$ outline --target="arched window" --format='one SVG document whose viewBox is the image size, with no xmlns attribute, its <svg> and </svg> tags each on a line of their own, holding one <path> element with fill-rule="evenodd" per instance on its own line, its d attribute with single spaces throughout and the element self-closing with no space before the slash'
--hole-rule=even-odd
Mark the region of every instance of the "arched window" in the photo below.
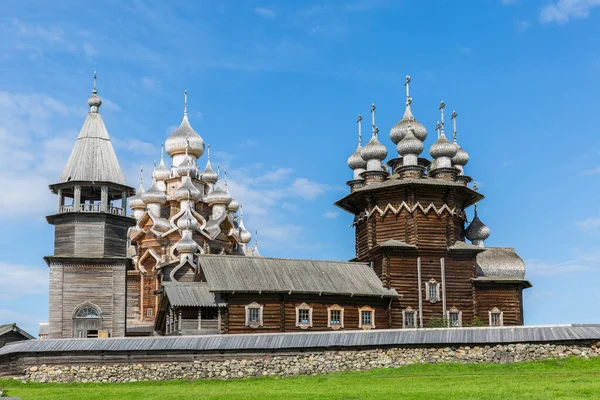
<svg viewBox="0 0 600 400">
<path fill-rule="evenodd" d="M 98 307 L 88 302 L 86 302 L 78 307 L 73 314 L 73 337 L 78 338 L 99 337 L 99 332 L 102 328 L 102 324 L 101 313 Z"/>
</svg>

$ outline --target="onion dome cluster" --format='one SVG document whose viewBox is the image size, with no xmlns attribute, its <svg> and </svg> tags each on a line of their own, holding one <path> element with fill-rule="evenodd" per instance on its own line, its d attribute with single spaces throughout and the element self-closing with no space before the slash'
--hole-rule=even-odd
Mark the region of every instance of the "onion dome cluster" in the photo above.
<svg viewBox="0 0 600 400">
<path fill-rule="evenodd" d="M 490 231 L 489 227 L 484 224 L 479 218 L 477 212 L 477 208 L 475 208 L 475 212 L 474 217 L 472 221 L 466 229 L 465 234 L 466 238 L 474 244 L 482 247 L 484 246 L 484 242 L 490 235 Z"/>
<path fill-rule="evenodd" d="M 164 181 L 169 179 L 171 175 L 171 172 L 169 168 L 167 168 L 164 162 L 164 160 L 161 156 L 161 161 L 159 165 L 155 167 L 152 176 L 155 180 L 160 181 Z"/>
</svg>

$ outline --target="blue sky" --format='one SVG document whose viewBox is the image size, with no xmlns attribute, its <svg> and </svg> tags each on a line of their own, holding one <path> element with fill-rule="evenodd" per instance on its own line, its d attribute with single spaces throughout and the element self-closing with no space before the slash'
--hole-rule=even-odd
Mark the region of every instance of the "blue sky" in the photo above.
<svg viewBox="0 0 600 400">
<path fill-rule="evenodd" d="M 396 153 L 387 133 L 404 111 L 404 75 L 412 75 L 413 114 L 430 130 L 425 150 L 432 144 L 440 99 L 458 112 L 459 142 L 472 157 L 465 171 L 477 181 L 486 198 L 480 205 L 480 216 L 493 232 L 486 245 L 514 247 L 528 265 L 527 275 L 534 285 L 525 295 L 526 324 L 600 322 L 600 289 L 596 283 L 600 278 L 600 140 L 596 115 L 600 97 L 600 49 L 595 39 L 600 35 L 600 0 L 565 0 L 411 1 L 355 0 L 287 2 L 278 1 L 77 2 L 55 1 L 49 3 L 21 0 L 3 2 L 0 23 L 0 162 L 2 241 L 0 260 L 0 323 L 15 321 L 35 334 L 38 322 L 47 320 L 48 269 L 41 258 L 53 252 L 53 230 L 43 218 L 55 211 L 56 201 L 46 186 L 57 181 L 85 117 L 94 69 L 98 71 L 98 90 L 104 101 L 101 110 L 129 184 L 137 187 L 139 166 L 144 165 L 148 183 L 152 162 L 159 159 L 161 141 L 181 122 L 183 89 L 188 89 L 191 124 L 213 148 L 213 161 L 227 168 L 232 192 L 244 206 L 246 227 L 259 230 L 262 255 L 346 260 L 354 256 L 352 218 L 332 205 L 349 190 L 343 183 L 352 177 L 345 160 L 356 149 L 356 113 L 368 115 L 371 102 L 377 103 L 377 122 L 390 156 Z"/>
</svg>

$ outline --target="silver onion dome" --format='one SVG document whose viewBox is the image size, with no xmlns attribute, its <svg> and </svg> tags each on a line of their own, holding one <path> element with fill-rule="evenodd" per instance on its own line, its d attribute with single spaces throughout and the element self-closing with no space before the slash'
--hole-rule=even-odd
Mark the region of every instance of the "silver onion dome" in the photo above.
<svg viewBox="0 0 600 400">
<path fill-rule="evenodd" d="M 443 132 L 439 137 L 437 141 L 432 145 L 429 152 L 431 156 L 435 159 L 442 157 L 447 157 L 451 158 L 455 156 L 457 152 L 456 146 L 446 138 Z"/>
<path fill-rule="evenodd" d="M 176 171 L 178 176 L 182 177 L 187 175 L 191 176 L 195 178 L 197 173 L 197 169 L 195 164 L 193 158 L 186 154 L 179 165 L 177 167 Z"/>
<path fill-rule="evenodd" d="M 199 201 L 202 195 L 200 190 L 193 184 L 190 178 L 186 176 L 187 177 L 183 177 L 183 182 L 181 186 L 174 192 L 173 198 L 177 201 L 191 200 L 195 201 Z"/>
<path fill-rule="evenodd" d="M 367 162 L 370 160 L 376 160 L 383 161 L 387 156 L 387 148 L 382 144 L 378 140 L 377 135 L 373 135 L 371 139 L 362 149 L 360 154 L 363 160 Z"/>
<path fill-rule="evenodd" d="M 143 209 L 145 208 L 145 204 L 141 197 L 144 192 L 144 189 L 142 180 L 140 177 L 140 185 L 137 191 L 136 190 L 136 194 L 129 199 L 129 205 L 132 210 L 139 209 Z M 142 177 L 143 171 L 143 169 L 140 174 Z"/>
<path fill-rule="evenodd" d="M 477 242 L 481 243 L 485 240 L 490 236 L 490 231 L 489 227 L 484 224 L 480 219 L 479 219 L 476 208 L 474 217 L 472 221 L 466 229 L 465 234 L 467 239 L 473 242 Z"/>
<path fill-rule="evenodd" d="M 452 158 L 452 163 L 455 165 L 463 166 L 463 167 L 467 164 L 469 160 L 469 156 L 467 152 L 461 147 L 457 144 L 455 143 L 456 148 L 457 146 L 457 151 L 456 155 Z"/>
<path fill-rule="evenodd" d="M 188 120 L 187 113 L 187 91 L 184 94 L 184 117 L 179 127 L 169 136 L 165 142 L 165 147 L 168 154 L 172 157 L 177 154 L 184 154 L 189 141 L 189 148 L 188 150 L 189 154 L 197 158 L 201 157 L 204 152 L 205 145 L 203 140 L 199 134 L 192 128 Z"/>
<path fill-rule="evenodd" d="M 227 210 L 230 211 L 234 212 L 234 213 L 238 211 L 240 205 L 238 201 L 234 198 L 233 197 L 231 201 L 228 205 Z"/>
<path fill-rule="evenodd" d="M 205 196 L 204 201 L 210 205 L 216 204 L 227 205 L 232 201 L 232 197 L 228 192 L 223 189 L 219 183 L 217 183 L 212 191 Z"/>
<path fill-rule="evenodd" d="M 251 234 L 245 227 L 242 220 L 240 220 L 239 231 L 240 241 L 245 244 L 247 244 L 251 242 L 252 236 Z"/>
<path fill-rule="evenodd" d="M 94 85 L 91 97 L 88 100 L 88 104 L 90 107 L 90 111 L 93 112 L 98 112 L 98 108 L 101 106 L 102 102 L 101 98 L 97 95 L 97 90 L 96 85 L 97 75 L 95 71 L 94 72 Z"/>
<path fill-rule="evenodd" d="M 354 153 L 348 158 L 348 162 L 347 163 L 349 167 L 353 170 L 360 169 L 365 169 L 367 165 L 367 162 L 362 158 L 361 153 L 362 149 L 363 149 L 361 145 L 359 145 Z"/>
<path fill-rule="evenodd" d="M 187 236 L 183 236 L 181 240 L 178 241 L 175 245 L 176 250 L 180 253 L 195 253 L 198 249 L 199 247 L 197 243 L 191 238 Z"/>
<path fill-rule="evenodd" d="M 152 175 L 155 180 L 160 181 L 164 181 L 170 178 L 170 173 L 171 175 L 170 169 L 165 166 L 164 161 L 165 160 L 161 160 L 160 164 L 156 167 L 155 168 Z"/>
<path fill-rule="evenodd" d="M 414 130 L 414 136 L 423 143 L 428 135 L 426 128 L 412 115 L 410 105 L 407 105 L 406 110 L 402 119 L 391 128 L 390 133 L 390 138 L 396 145 L 400 142 L 408 132 L 410 129 Z"/>
<path fill-rule="evenodd" d="M 206 167 L 202 173 L 200 175 L 200 180 L 209 184 L 215 184 L 219 179 L 219 175 L 214 170 L 211 165 L 210 156 L 210 145 L 208 145 L 207 148 L 207 162 Z"/>
<path fill-rule="evenodd" d="M 398 143 L 396 148 L 399 155 L 404 156 L 411 154 L 419 156 L 423 152 L 424 148 L 422 141 L 417 138 L 414 134 L 414 130 L 412 128 L 407 131 L 402 140 Z"/>
<path fill-rule="evenodd" d="M 141 198 L 145 204 L 158 204 L 163 205 L 167 200 L 166 194 L 159 189 L 156 184 L 156 181 L 153 181 L 152 185 L 148 191 L 144 192 L 141 196 Z"/>
<path fill-rule="evenodd" d="M 188 211 L 177 221 L 177 225 L 179 229 L 184 230 L 191 230 L 193 231 L 197 229 L 199 225 L 198 221 L 193 217 L 189 211 Z"/>
</svg>

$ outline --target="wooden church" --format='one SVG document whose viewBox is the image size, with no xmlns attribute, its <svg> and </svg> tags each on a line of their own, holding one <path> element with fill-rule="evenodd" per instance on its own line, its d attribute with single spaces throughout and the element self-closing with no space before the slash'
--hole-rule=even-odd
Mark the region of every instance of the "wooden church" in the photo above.
<svg viewBox="0 0 600 400">
<path fill-rule="evenodd" d="M 475 213 L 472 221 L 467 221 L 465 209 L 483 199 L 464 172 L 469 157 L 456 141 L 456 113 L 452 112 L 454 142 L 446 138 L 443 101 L 440 106 L 441 118 L 437 128 L 437 139 L 430 149 L 431 160 L 420 158 L 428 132 L 412 115 L 408 78 L 406 82 L 407 97 L 405 114 L 391 130 L 390 138 L 397 146 L 398 156 L 383 164 L 388 154 L 375 125 L 375 104 L 371 109 L 371 140 L 363 147 L 361 141 L 362 116 L 358 118 L 358 147 L 347 163 L 353 171 L 349 194 L 335 204 L 355 216 L 356 258 L 347 262 L 262 257 L 243 221 L 242 207 L 229 191 L 226 176 L 212 169 L 209 146 L 204 169 L 197 164 L 205 152 L 205 140 L 190 126 L 185 93 L 183 122 L 165 141 L 164 149 L 171 160 L 167 165 L 164 154 L 152 173 L 152 183 L 146 190 L 141 182 L 137 191 L 127 186 L 98 108 L 103 104 L 97 93 L 94 75 L 94 89 L 87 103 L 91 107 L 59 182 L 49 187 L 59 197 L 57 213 L 46 218 L 55 226 L 55 254 L 45 258 L 50 268 L 50 306 L 49 337 L 102 337 L 282 332 L 309 330 L 424 328 L 434 326 L 523 325 L 522 289 L 532 286 L 525 278 L 525 264 L 512 248 L 487 248 L 483 245 L 490 232 Z"/>
</svg>

